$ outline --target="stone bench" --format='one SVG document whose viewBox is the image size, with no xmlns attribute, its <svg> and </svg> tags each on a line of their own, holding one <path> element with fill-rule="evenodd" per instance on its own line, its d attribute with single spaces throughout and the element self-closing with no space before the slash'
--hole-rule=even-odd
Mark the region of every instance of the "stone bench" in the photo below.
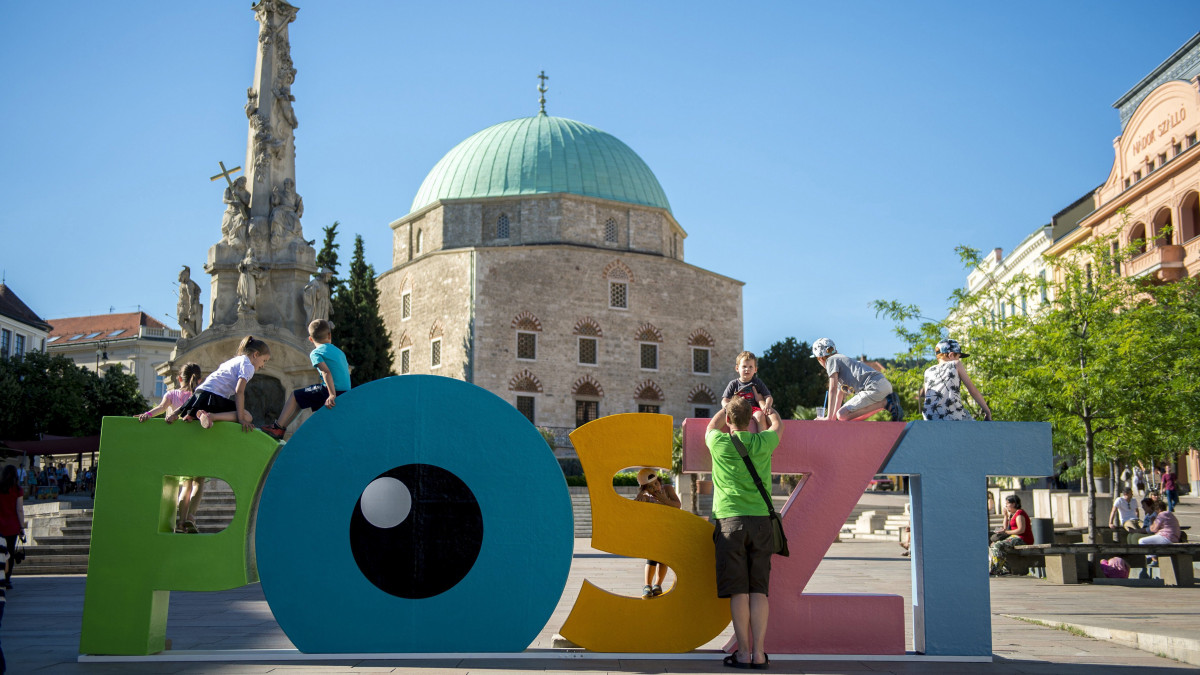
<svg viewBox="0 0 1200 675">
<path fill-rule="evenodd" d="M 1039 544 L 1016 547 L 1008 553 L 1009 557 L 1029 559 L 1043 558 L 1048 582 L 1060 584 L 1076 584 L 1091 577 L 1091 571 L 1088 561 L 1088 555 L 1096 555 L 1101 559 L 1115 556 L 1137 561 L 1147 555 L 1156 555 L 1159 559 L 1160 574 L 1166 586 L 1191 586 L 1194 581 L 1193 565 L 1195 557 L 1200 554 L 1200 544 L 1194 543 L 1151 545 L 1109 544 Z"/>
</svg>

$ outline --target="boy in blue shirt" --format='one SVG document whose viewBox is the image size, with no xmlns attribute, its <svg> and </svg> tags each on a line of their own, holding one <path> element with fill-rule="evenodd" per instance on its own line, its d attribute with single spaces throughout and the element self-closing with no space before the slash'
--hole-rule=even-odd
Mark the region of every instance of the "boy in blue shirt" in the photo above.
<svg viewBox="0 0 1200 675">
<path fill-rule="evenodd" d="M 326 320 L 317 319 L 308 325 L 309 339 L 316 347 L 310 354 L 311 362 L 320 374 L 323 383 L 313 385 L 293 391 L 287 400 L 278 418 L 274 423 L 260 427 L 262 431 L 279 440 L 283 439 L 287 427 L 303 407 L 315 412 L 323 407 L 334 408 L 337 396 L 343 394 L 351 388 L 348 362 L 345 353 L 331 343 L 332 325 Z"/>
</svg>

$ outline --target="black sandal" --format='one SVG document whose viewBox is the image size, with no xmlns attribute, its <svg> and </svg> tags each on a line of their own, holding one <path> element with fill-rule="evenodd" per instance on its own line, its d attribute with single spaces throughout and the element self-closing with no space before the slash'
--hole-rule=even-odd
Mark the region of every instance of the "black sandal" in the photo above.
<svg viewBox="0 0 1200 675">
<path fill-rule="evenodd" d="M 725 656 L 723 660 L 723 665 L 726 667 L 740 669 L 750 669 L 754 666 L 750 663 L 738 661 L 736 653 Z"/>
<path fill-rule="evenodd" d="M 770 662 L 769 655 L 764 652 L 764 663 L 758 664 L 752 662 L 749 664 L 750 668 L 760 670 L 768 670 Z"/>
</svg>

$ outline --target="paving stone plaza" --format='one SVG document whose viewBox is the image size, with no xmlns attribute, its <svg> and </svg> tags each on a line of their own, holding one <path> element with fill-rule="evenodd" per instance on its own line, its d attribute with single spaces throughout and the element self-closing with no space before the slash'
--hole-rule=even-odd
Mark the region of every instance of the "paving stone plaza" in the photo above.
<svg viewBox="0 0 1200 675">
<path fill-rule="evenodd" d="M 221 662 L 211 661 L 77 662 L 85 576 L 16 576 L 5 613 L 1 639 L 11 673 L 271 673 L 428 672 L 446 675 L 471 672 L 722 672 L 719 651 L 731 634 L 731 628 L 697 652 L 688 655 L 622 659 L 553 651 L 553 641 L 585 578 L 606 589 L 636 597 L 641 586 L 642 562 L 591 549 L 589 538 L 576 540 L 570 577 L 557 609 L 526 655 L 485 659 L 296 661 L 288 651 L 293 648 L 273 618 L 258 584 L 218 593 L 172 592 L 167 634 L 174 652 L 210 650 L 286 650 L 274 661 Z M 870 672 L 915 673 L 1140 673 L 1200 671 L 1200 587 L 1181 588 L 1081 585 L 1059 586 L 1029 576 L 991 579 L 993 660 L 990 664 L 916 661 L 790 660 L 782 654 L 772 658 L 771 671 L 806 673 Z M 819 593 L 851 588 L 867 593 L 895 593 L 910 599 L 910 563 L 894 542 L 856 542 L 834 543 L 807 589 Z M 316 577 L 313 587 L 296 591 L 310 594 L 314 604 L 339 591 L 337 580 Z M 1200 498 L 1185 497 L 1178 511 L 1182 524 L 1200 528 Z M 904 500 L 902 495 L 867 496 L 863 500 Z M 911 618 L 906 618 L 906 635 L 911 645 Z M 1071 630 L 1052 627 L 1066 624 Z"/>
</svg>

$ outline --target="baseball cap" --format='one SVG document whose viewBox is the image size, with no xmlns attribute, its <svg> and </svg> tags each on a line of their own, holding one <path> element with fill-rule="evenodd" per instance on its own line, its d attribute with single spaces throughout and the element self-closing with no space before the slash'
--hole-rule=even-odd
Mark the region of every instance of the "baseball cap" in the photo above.
<svg viewBox="0 0 1200 675">
<path fill-rule="evenodd" d="M 956 353 L 962 358 L 966 358 L 970 354 L 962 352 L 961 348 L 957 340 L 951 339 L 948 338 L 939 342 L 935 349 L 935 353 L 939 354 L 948 353 Z"/>
</svg>

